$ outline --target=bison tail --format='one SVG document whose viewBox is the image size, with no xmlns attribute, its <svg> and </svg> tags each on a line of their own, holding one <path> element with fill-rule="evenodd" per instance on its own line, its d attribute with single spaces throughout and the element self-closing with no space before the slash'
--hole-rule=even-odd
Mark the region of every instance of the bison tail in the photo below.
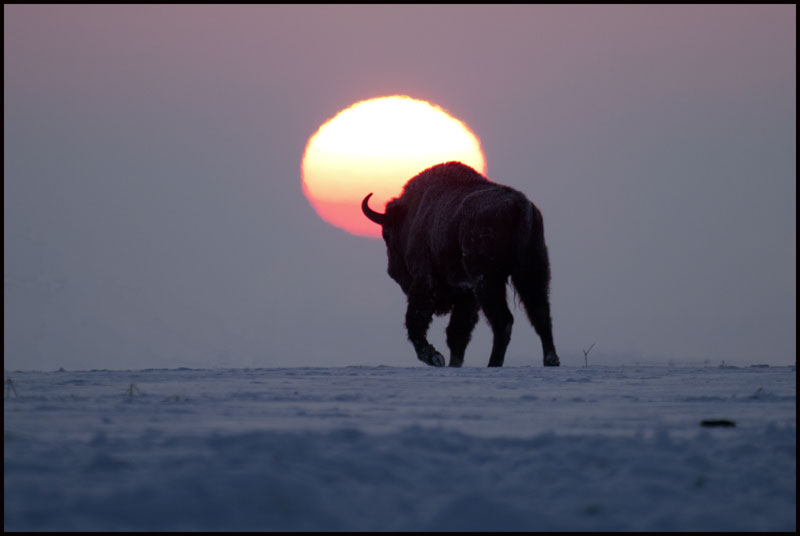
<svg viewBox="0 0 800 536">
<path fill-rule="evenodd" d="M 524 274 L 535 275 L 548 281 L 550 277 L 548 253 L 544 238 L 543 219 L 541 213 L 532 203 L 528 204 L 523 214 L 518 228 L 517 249 L 512 272 L 519 272 L 520 276 Z"/>
<path fill-rule="evenodd" d="M 543 220 L 540 212 L 532 203 L 528 203 L 526 209 L 522 215 L 518 230 L 515 255 L 511 267 L 511 279 L 516 292 L 526 307 L 530 308 L 533 304 L 548 300 L 550 276 L 550 269 L 548 252 L 544 239 Z"/>
</svg>

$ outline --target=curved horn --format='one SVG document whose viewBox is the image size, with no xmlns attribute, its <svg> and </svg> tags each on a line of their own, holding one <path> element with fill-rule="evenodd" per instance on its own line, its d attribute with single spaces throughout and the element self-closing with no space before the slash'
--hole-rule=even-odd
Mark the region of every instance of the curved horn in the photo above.
<svg viewBox="0 0 800 536">
<path fill-rule="evenodd" d="M 376 223 L 383 226 L 386 220 L 386 215 L 377 212 L 371 209 L 368 205 L 368 201 L 373 194 L 369 193 L 363 200 L 361 205 L 362 211 L 367 218 Z"/>
</svg>

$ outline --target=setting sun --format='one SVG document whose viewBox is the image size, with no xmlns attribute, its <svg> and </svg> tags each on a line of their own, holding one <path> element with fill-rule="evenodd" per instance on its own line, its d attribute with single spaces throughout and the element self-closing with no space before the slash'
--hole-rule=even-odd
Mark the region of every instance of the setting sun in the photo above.
<svg viewBox="0 0 800 536">
<path fill-rule="evenodd" d="M 400 195 L 403 185 L 416 174 L 435 164 L 456 160 L 468 165 L 484 175 L 487 171 L 479 140 L 465 124 L 433 104 L 405 96 L 389 96 L 360 101 L 341 111 L 321 126 L 309 139 L 302 160 L 303 191 L 322 219 L 353 234 L 365 236 L 380 236 L 380 228 L 365 218 L 359 205 L 366 194 L 374 191 L 373 202 L 375 207 L 382 207 L 390 199 Z"/>
</svg>

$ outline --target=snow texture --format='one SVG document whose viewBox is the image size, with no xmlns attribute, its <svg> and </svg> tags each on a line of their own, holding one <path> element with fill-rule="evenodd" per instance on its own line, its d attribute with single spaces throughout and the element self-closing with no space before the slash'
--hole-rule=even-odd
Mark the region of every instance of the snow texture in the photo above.
<svg viewBox="0 0 800 536">
<path fill-rule="evenodd" d="M 376 367 L 191 370 L 6 372 L 4 411 L 4 530 L 278 530 L 695 531 L 796 531 L 796 367 L 700 367 L 682 366 L 446 368 Z M 730 421 L 734 426 L 702 426 L 703 421 Z"/>
</svg>

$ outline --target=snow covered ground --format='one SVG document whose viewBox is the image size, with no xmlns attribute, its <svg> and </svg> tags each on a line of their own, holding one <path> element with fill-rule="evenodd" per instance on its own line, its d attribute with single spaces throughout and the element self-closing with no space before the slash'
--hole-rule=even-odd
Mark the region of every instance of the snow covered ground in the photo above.
<svg viewBox="0 0 800 536">
<path fill-rule="evenodd" d="M 526 367 L 438 369 L 421 366 L 401 367 L 285 368 L 280 369 L 6 372 L 4 410 L 4 530 L 658 530 L 795 531 L 796 525 L 796 367 L 591 366 L 587 368 Z M 736 426 L 701 426 L 703 420 L 728 420 Z"/>
</svg>

